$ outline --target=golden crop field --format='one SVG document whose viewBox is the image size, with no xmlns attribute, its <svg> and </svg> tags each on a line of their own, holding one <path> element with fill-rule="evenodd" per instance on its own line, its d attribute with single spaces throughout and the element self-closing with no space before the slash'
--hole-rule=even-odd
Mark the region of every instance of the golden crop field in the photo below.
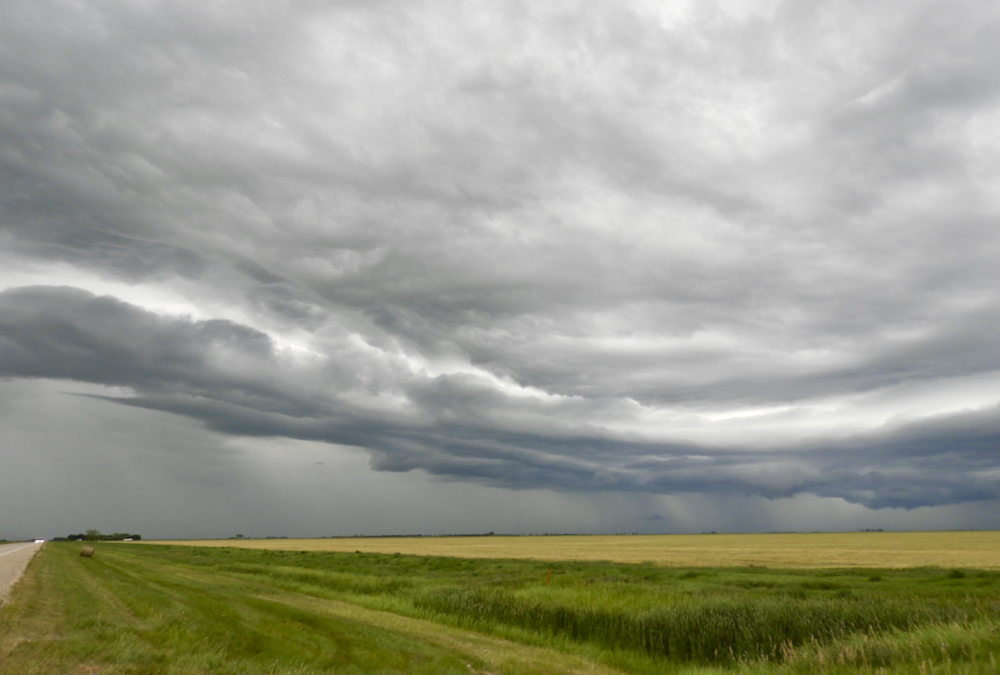
<svg viewBox="0 0 1000 675">
<path fill-rule="evenodd" d="M 198 546 L 223 546 L 274 550 L 390 553 L 471 558 L 496 558 L 550 560 L 598 560 L 632 563 L 647 562 L 667 566 L 761 566 L 781 568 L 898 568 L 929 566 L 957 568 L 1000 569 L 1000 532 L 990 531 L 960 532 L 882 532 L 678 535 L 415 537 L 304 539 L 189 540 L 142 542 Z"/>
</svg>

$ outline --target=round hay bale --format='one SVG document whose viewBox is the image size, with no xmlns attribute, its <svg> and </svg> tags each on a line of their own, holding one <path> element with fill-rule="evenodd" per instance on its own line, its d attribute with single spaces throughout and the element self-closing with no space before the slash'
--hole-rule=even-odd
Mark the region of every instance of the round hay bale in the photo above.
<svg viewBox="0 0 1000 675">
<path fill-rule="evenodd" d="M 95 549 L 89 546 L 84 546 L 80 552 L 80 556 L 89 558 L 93 556 Z"/>
</svg>

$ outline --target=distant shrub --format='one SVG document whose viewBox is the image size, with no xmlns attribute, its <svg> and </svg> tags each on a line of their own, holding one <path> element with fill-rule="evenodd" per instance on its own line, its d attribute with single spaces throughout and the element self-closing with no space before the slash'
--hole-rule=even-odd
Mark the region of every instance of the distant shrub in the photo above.
<svg viewBox="0 0 1000 675">
<path fill-rule="evenodd" d="M 104 534 L 95 529 L 91 529 L 83 533 L 75 534 L 71 534 L 64 538 L 56 538 L 56 540 L 81 541 L 122 541 L 127 540 L 142 541 L 141 535 L 137 534 L 122 533 Z"/>
</svg>

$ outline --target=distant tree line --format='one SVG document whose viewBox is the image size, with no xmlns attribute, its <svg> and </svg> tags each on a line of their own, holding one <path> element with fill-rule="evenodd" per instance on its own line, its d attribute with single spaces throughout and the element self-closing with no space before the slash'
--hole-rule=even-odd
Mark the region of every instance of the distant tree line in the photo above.
<svg viewBox="0 0 1000 675">
<path fill-rule="evenodd" d="M 75 534 L 71 534 L 66 537 L 56 537 L 55 540 L 80 541 L 117 541 L 130 540 L 139 541 L 143 538 L 138 534 L 120 533 L 108 534 L 104 534 L 95 529 L 89 529 L 85 533 Z"/>
</svg>

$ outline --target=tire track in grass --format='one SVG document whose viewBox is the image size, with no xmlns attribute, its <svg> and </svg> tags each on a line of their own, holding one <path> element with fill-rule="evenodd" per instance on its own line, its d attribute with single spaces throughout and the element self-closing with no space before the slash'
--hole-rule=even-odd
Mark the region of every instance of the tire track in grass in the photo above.
<svg viewBox="0 0 1000 675">
<path fill-rule="evenodd" d="M 188 575 L 182 566 L 145 565 L 148 559 L 105 551 L 99 564 L 81 561 L 69 547 L 55 547 L 26 578 L 27 585 L 20 588 L 15 601 L 0 614 L 0 673 L 15 675 L 43 675 L 93 672 L 140 675 L 171 672 L 236 675 L 288 673 L 350 672 L 464 674 L 469 670 L 457 654 L 404 634 L 330 616 L 309 613 L 302 622 L 291 614 L 295 607 L 272 602 L 264 603 L 252 596 L 258 588 L 218 575 Z M 137 596 L 141 612 L 135 613 Z"/>
<path fill-rule="evenodd" d="M 345 602 L 312 597 L 268 594 L 253 596 L 262 601 L 286 605 L 299 609 L 394 631 L 425 641 L 483 663 L 481 671 L 469 664 L 471 672 L 534 675 L 580 674 L 599 675 L 623 675 L 623 671 L 554 650 L 525 645 L 444 625 L 434 622 L 366 608 Z"/>
<path fill-rule="evenodd" d="M 408 617 L 390 612 L 366 608 L 352 603 L 285 591 L 266 584 L 255 584 L 257 592 L 250 591 L 245 597 L 264 605 L 278 606 L 380 629 L 433 645 L 454 654 L 462 656 L 472 675 L 606 675 L 625 675 L 625 671 L 556 650 L 526 645 L 449 626 L 428 620 Z M 181 571 L 164 564 L 163 569 L 173 575 L 181 576 L 193 583 L 216 586 L 247 587 L 247 581 L 214 571 L 186 569 Z M 156 562 L 146 561 L 151 570 L 157 567 Z M 263 605 L 256 608 L 267 611 Z"/>
</svg>

